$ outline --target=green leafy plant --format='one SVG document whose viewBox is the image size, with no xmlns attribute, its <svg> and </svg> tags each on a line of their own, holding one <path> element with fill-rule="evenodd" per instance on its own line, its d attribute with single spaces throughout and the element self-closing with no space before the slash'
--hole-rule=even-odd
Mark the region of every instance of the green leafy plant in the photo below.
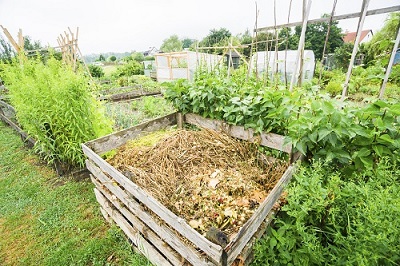
<svg viewBox="0 0 400 266">
<path fill-rule="evenodd" d="M 75 73 L 72 69 L 53 58 L 48 59 L 47 64 L 42 63 L 39 58 L 35 60 L 29 60 L 21 57 L 21 60 L 2 67 L 5 81 L 9 89 L 10 101 L 16 110 L 18 122 L 29 135 L 37 140 L 35 147 L 36 151 L 43 155 L 48 162 L 59 161 L 76 166 L 83 166 L 85 159 L 79 144 L 108 133 L 112 130 L 109 121 L 104 117 L 103 110 L 100 105 L 91 94 L 88 87 L 89 81 L 82 71 Z"/>
<path fill-rule="evenodd" d="M 309 167 L 304 167 L 294 176 L 294 180 L 288 188 L 287 204 L 282 207 L 282 213 L 274 220 L 274 227 L 269 227 L 266 236 L 255 246 L 255 258 L 254 265 L 340 265 L 344 264 L 357 265 L 398 265 L 400 261 L 400 256 L 398 252 L 400 245 L 400 232 L 398 228 L 400 213 L 400 200 L 398 196 L 400 190 L 399 179 L 400 175 L 398 162 L 390 163 L 386 160 L 382 160 L 374 171 L 368 171 L 352 175 L 350 181 L 347 175 L 334 171 L 327 165 L 315 162 Z"/>
<path fill-rule="evenodd" d="M 99 66 L 91 64 L 92 65 L 88 65 L 89 70 L 92 77 L 95 77 L 100 78 L 104 76 L 105 74 L 102 68 Z"/>
</svg>

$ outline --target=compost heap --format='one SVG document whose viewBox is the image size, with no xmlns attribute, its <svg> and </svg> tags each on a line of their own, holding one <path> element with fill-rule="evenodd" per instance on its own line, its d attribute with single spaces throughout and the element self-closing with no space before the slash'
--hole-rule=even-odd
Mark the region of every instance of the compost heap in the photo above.
<svg viewBox="0 0 400 266">
<path fill-rule="evenodd" d="M 283 174 L 288 165 L 286 162 L 278 160 L 269 163 L 259 152 L 256 144 L 238 140 L 219 132 L 204 129 L 199 131 L 181 130 L 166 133 L 163 138 L 151 146 L 142 145 L 147 143 L 140 139 L 128 143 L 119 149 L 116 155 L 107 161 L 177 215 L 185 219 L 194 229 L 203 234 L 211 227 L 215 227 L 232 237 L 248 219 L 265 199 L 270 191 Z"/>
</svg>

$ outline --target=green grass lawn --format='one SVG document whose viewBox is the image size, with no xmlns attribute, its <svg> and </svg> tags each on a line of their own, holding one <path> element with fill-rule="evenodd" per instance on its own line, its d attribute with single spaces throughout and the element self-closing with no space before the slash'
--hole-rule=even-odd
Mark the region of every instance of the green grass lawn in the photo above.
<svg viewBox="0 0 400 266">
<path fill-rule="evenodd" d="M 133 252 L 127 239 L 119 228 L 108 224 L 101 215 L 93 191 L 93 185 L 88 177 L 80 181 L 73 180 L 69 178 L 59 178 L 51 168 L 43 164 L 37 156 L 33 154 L 32 150 L 25 148 L 20 138 L 0 120 L 0 265 L 150 265 L 144 257 Z"/>
</svg>

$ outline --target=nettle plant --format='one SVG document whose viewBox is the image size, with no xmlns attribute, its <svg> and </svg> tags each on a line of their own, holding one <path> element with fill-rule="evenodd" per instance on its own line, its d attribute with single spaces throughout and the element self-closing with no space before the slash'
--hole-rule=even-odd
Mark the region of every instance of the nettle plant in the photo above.
<svg viewBox="0 0 400 266">
<path fill-rule="evenodd" d="M 106 119 L 102 108 L 90 92 L 89 81 L 82 71 L 74 72 L 71 68 L 51 57 L 45 64 L 38 59 L 29 60 L 25 58 L 21 58 L 10 64 L 1 66 L 2 74 L 9 90 L 11 104 L 15 107 L 18 121 L 25 131 L 36 140 L 35 149 L 50 163 L 58 161 L 74 166 L 83 166 L 85 159 L 79 144 L 111 132 L 111 123 Z"/>
<path fill-rule="evenodd" d="M 262 81 L 258 80 L 253 77 L 247 78 L 244 73 L 234 74 L 228 79 L 225 72 L 219 70 L 211 72 L 201 71 L 192 83 L 180 79 L 166 90 L 165 97 L 172 102 L 175 108 L 184 113 L 193 112 L 209 118 L 224 120 L 233 125 L 241 125 L 247 128 L 252 128 L 257 132 L 272 132 L 286 136 L 287 143 L 291 143 L 294 147 L 309 159 L 313 157 L 330 161 L 352 171 L 364 168 L 370 168 L 383 156 L 389 156 L 393 159 L 399 155 L 400 143 L 400 103 L 378 100 L 361 107 L 339 101 L 321 93 L 313 87 L 311 89 L 297 88 L 292 93 L 282 86 L 269 87 Z"/>
</svg>

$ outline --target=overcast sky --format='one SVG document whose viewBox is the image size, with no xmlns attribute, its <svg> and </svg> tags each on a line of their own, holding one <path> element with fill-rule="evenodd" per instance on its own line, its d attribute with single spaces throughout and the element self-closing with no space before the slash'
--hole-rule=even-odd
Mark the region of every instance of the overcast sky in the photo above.
<svg viewBox="0 0 400 266">
<path fill-rule="evenodd" d="M 57 46 L 57 37 L 70 27 L 74 32 L 79 26 L 79 46 L 83 54 L 106 52 L 144 51 L 153 46 L 159 48 L 163 40 L 176 33 L 181 38 L 187 37 L 197 39 L 202 39 L 213 29 L 225 28 L 235 35 L 254 28 L 257 2 L 259 12 L 258 23 L 259 27 L 269 26 L 274 24 L 274 0 L 260 0 L 256 1 L 236 0 L 141 0 L 12 0 L 0 0 L 0 24 L 7 28 L 16 39 L 18 29 L 22 29 L 24 35 L 29 35 L 35 40 L 40 40 L 43 45 Z M 310 19 L 319 18 L 322 14 L 331 12 L 333 0 L 314 0 L 312 3 Z M 336 15 L 351 13 L 360 11 L 362 0 L 338 0 Z M 276 0 L 277 23 L 281 24 L 287 21 L 290 0 Z M 363 29 L 371 29 L 375 31 L 382 27 L 387 15 L 367 16 Z M 293 0 L 290 22 L 301 21 L 302 0 Z M 368 9 L 400 5 L 400 0 L 371 0 Z M 340 22 L 339 26 L 344 30 L 356 31 L 357 25 L 357 18 Z"/>
</svg>

